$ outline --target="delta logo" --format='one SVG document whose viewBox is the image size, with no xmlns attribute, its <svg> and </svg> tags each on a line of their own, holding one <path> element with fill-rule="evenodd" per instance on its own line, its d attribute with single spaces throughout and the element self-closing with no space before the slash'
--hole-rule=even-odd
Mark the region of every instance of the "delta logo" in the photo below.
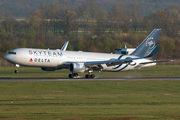
<svg viewBox="0 0 180 120">
<path fill-rule="evenodd" d="M 38 58 L 34 58 L 34 61 L 31 57 L 29 61 L 30 62 L 45 62 L 50 63 L 50 59 L 44 59 Z"/>
<path fill-rule="evenodd" d="M 33 62 L 33 61 L 32 57 L 29 61 L 29 62 Z"/>
</svg>

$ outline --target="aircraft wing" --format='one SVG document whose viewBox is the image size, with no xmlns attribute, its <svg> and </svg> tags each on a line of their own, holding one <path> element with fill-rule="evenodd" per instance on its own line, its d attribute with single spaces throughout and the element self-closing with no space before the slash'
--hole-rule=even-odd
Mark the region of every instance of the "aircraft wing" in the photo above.
<svg viewBox="0 0 180 120">
<path fill-rule="evenodd" d="M 125 63 L 129 63 L 133 61 L 134 60 L 141 59 L 143 58 L 128 58 L 124 59 L 119 59 L 121 60 L 117 59 L 104 61 L 99 61 L 85 62 L 86 67 L 87 66 L 91 66 L 105 64 L 108 66 L 112 66 L 121 64 Z"/>
</svg>

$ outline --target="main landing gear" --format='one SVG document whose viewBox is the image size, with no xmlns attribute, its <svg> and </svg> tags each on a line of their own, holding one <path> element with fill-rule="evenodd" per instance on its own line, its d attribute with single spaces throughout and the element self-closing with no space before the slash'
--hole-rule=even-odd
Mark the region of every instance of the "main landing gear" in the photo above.
<svg viewBox="0 0 180 120">
<path fill-rule="evenodd" d="M 88 71 L 88 74 L 85 75 L 85 78 L 94 79 L 95 77 L 95 75 L 94 74 L 90 74 L 92 73 Z M 71 73 L 73 74 L 69 74 L 69 78 L 77 78 L 78 77 L 78 73 Z"/>
<path fill-rule="evenodd" d="M 93 74 L 89 75 L 88 73 L 87 75 L 86 73 L 85 78 L 90 78 L 94 79 L 95 77 L 95 75 Z"/>
<path fill-rule="evenodd" d="M 89 73 L 85 75 L 85 78 L 94 79 L 95 77 L 95 75 L 90 73 L 94 71 L 91 69 L 89 69 L 88 72 Z"/>
<path fill-rule="evenodd" d="M 85 79 L 86 78 L 92 79 L 90 78 L 94 79 L 95 77 L 95 75 L 90 73 L 93 71 L 88 71 L 88 74 L 85 75 Z"/>
<path fill-rule="evenodd" d="M 86 74 L 85 77 L 86 78 L 92 79 L 90 78 L 94 79 L 95 77 L 95 75 L 93 74 Z M 72 74 L 69 74 L 69 78 L 77 78 L 78 76 L 78 74 L 76 73 Z"/>
</svg>

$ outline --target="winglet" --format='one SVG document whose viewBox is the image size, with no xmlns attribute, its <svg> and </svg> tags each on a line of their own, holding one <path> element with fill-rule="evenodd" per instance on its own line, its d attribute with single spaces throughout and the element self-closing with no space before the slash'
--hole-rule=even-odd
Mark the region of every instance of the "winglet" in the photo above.
<svg viewBox="0 0 180 120">
<path fill-rule="evenodd" d="M 162 29 L 154 29 L 144 40 L 135 50 L 131 55 L 142 57 L 146 57 L 150 55 L 153 50 L 154 52 L 155 47 L 157 49 L 155 46 L 158 38 L 160 34 L 161 30 Z"/>
<path fill-rule="evenodd" d="M 69 41 L 65 42 L 65 43 L 61 49 L 61 51 L 66 51 Z"/>
</svg>

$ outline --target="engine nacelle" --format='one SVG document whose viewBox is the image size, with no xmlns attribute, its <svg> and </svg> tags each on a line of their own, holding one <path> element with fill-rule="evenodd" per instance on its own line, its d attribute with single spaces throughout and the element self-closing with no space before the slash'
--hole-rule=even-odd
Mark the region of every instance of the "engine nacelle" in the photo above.
<svg viewBox="0 0 180 120">
<path fill-rule="evenodd" d="M 55 67 L 41 67 L 41 70 L 46 71 L 54 71 L 58 69 Z"/>
<path fill-rule="evenodd" d="M 84 64 L 85 63 L 71 63 L 69 67 L 69 70 L 74 73 L 83 73 L 86 69 L 86 68 Z"/>
</svg>

